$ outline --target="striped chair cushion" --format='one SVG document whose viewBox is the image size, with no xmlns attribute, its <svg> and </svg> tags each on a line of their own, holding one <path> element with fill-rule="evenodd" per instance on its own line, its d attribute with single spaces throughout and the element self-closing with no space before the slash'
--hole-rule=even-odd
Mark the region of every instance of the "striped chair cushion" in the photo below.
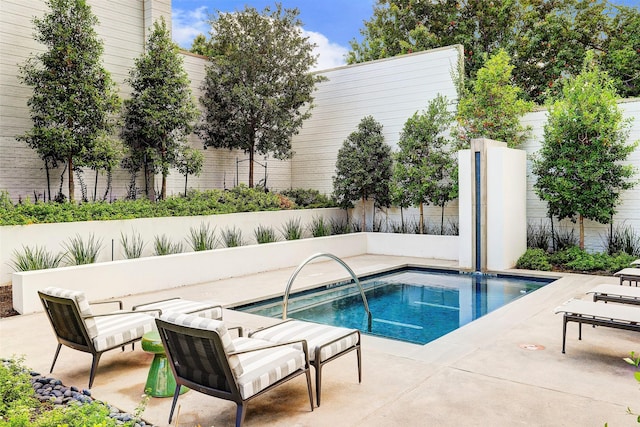
<svg viewBox="0 0 640 427">
<path fill-rule="evenodd" d="M 246 399 L 263 390 L 283 378 L 305 366 L 305 357 L 302 351 L 291 346 L 281 346 L 232 356 L 228 359 L 237 359 L 241 371 L 241 375 L 235 375 L 241 396 Z M 270 342 L 249 338 L 238 338 L 233 340 L 238 351 L 246 350 L 274 344 Z"/>
<path fill-rule="evenodd" d="M 228 353 L 236 351 L 233 341 L 224 323 L 220 320 L 210 319 L 191 314 L 178 313 L 174 312 L 168 312 L 161 315 L 160 319 L 179 325 L 199 329 L 208 330 L 217 332 L 221 339 L 224 350 Z"/>
<path fill-rule="evenodd" d="M 93 313 L 84 292 L 80 291 L 64 289 L 55 287 L 48 287 L 41 291 L 47 295 L 70 299 L 74 300 L 79 312 L 83 316 L 91 316 Z M 94 318 L 86 318 L 84 321 L 89 337 L 93 339 L 98 335 L 98 330 Z"/>
<path fill-rule="evenodd" d="M 292 320 L 275 325 L 255 332 L 251 334 L 251 338 L 258 338 L 279 343 L 303 339 L 307 341 L 310 360 L 315 362 L 315 353 L 317 348 L 334 341 L 332 344 L 322 348 L 319 362 L 323 362 L 331 357 L 357 345 L 358 341 L 358 333 L 356 330 L 307 322 L 304 321 Z"/>
<path fill-rule="evenodd" d="M 192 314 L 211 319 L 222 320 L 222 307 L 214 303 L 192 301 L 179 298 L 169 300 L 155 302 L 136 306 L 135 310 L 141 310 L 160 309 L 164 313 L 172 312 L 188 314 Z"/>
<path fill-rule="evenodd" d="M 102 351 L 113 348 L 128 342 L 142 338 L 145 333 L 154 330 L 155 318 L 143 313 L 127 313 L 100 317 L 95 317 L 95 323 L 97 330 L 97 334 L 93 339 L 94 348 L 98 351 Z"/>
</svg>

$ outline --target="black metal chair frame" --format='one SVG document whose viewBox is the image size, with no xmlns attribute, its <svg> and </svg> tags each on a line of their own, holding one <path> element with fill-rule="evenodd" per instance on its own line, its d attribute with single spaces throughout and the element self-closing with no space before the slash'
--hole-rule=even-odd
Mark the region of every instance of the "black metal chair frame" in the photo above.
<svg viewBox="0 0 640 427">
<path fill-rule="evenodd" d="M 70 298 L 52 296 L 38 291 L 39 296 L 58 342 L 57 348 L 50 369 L 50 373 L 52 373 L 61 349 L 62 344 L 76 350 L 92 354 L 92 362 L 88 387 L 91 388 L 93 383 L 99 361 L 102 353 L 120 347 L 124 350 L 125 345 L 131 343 L 133 348 L 134 342 L 142 339 L 140 337 L 118 345 L 114 347 L 99 351 L 94 347 L 92 339 L 90 338 L 83 319 L 94 318 L 125 314 L 128 312 L 122 311 L 116 313 L 98 314 L 90 316 L 82 316 L 74 300 Z M 117 303 L 120 311 L 122 309 L 122 301 L 105 301 L 103 302 L 92 302 L 91 305 L 102 304 L 112 304 Z M 144 311 L 135 311 L 136 315 Z M 158 313 L 158 310 L 148 310 L 153 312 Z"/>
<path fill-rule="evenodd" d="M 311 412 L 314 409 L 307 344 L 304 340 L 287 343 L 268 345 L 248 350 L 226 353 L 220 337 L 216 331 L 188 327 L 174 324 L 160 319 L 156 319 L 157 327 L 176 381 L 176 387 L 169 416 L 168 423 L 171 424 L 174 411 L 180 392 L 180 387 L 184 386 L 204 394 L 235 402 L 237 406 L 236 413 L 236 427 L 242 426 L 246 412 L 245 403 L 300 375 L 305 374 L 306 376 Z M 289 346 L 297 343 L 301 344 L 305 355 L 305 365 L 303 369 L 299 369 L 246 399 L 242 397 L 228 360 L 229 356 L 237 355 L 282 346 Z M 209 346 L 208 361 L 215 374 L 221 375 L 224 380 L 224 386 L 217 388 L 202 384 L 193 379 L 184 377 L 175 366 L 184 366 L 185 362 L 181 357 L 184 349 L 193 347 L 184 342 L 179 346 L 177 340 L 186 339 L 192 343 L 197 340 L 208 342 Z M 242 336 L 242 328 L 238 328 L 241 336 Z"/>
</svg>

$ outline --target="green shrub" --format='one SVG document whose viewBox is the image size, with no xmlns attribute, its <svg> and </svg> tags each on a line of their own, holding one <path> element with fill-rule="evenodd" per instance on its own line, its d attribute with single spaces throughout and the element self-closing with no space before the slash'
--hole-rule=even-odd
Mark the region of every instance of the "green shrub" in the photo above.
<svg viewBox="0 0 640 427">
<path fill-rule="evenodd" d="M 183 246 L 181 242 L 172 242 L 167 236 L 163 234 L 162 236 L 155 236 L 154 241 L 154 255 L 166 255 L 179 253 L 183 252 Z"/>
<path fill-rule="evenodd" d="M 549 261 L 547 252 L 539 248 L 530 248 L 519 258 L 516 264 L 516 268 L 524 269 L 546 271 L 552 270 L 552 266 Z"/>
<path fill-rule="evenodd" d="M 549 259 L 552 264 L 560 266 L 565 266 L 570 263 L 582 257 L 585 251 L 581 250 L 578 246 L 571 246 L 555 252 L 551 255 Z"/>
<path fill-rule="evenodd" d="M 13 359 L 7 360 L 3 359 L 0 363 L 0 425 L 4 425 L 6 420 L 12 423 L 7 425 L 28 425 L 28 421 L 31 415 L 32 409 L 38 407 L 40 403 L 36 398 L 33 388 L 30 381 L 30 375 L 27 370 L 23 365 L 23 359 Z"/>
<path fill-rule="evenodd" d="M 215 248 L 216 244 L 215 231 L 215 226 L 212 230 L 209 225 L 203 222 L 197 229 L 191 227 L 188 241 L 194 251 L 198 251 L 211 250 Z"/>
<path fill-rule="evenodd" d="M 275 231 L 272 227 L 268 227 L 260 225 L 254 230 L 254 235 L 256 240 L 258 244 L 269 243 L 276 242 L 278 239 Z"/>
<path fill-rule="evenodd" d="M 302 238 L 303 229 L 299 218 L 294 219 L 289 219 L 284 225 L 281 230 L 281 232 L 285 240 L 297 240 Z"/>
<path fill-rule="evenodd" d="M 63 243 L 63 246 L 66 250 L 65 258 L 70 265 L 79 265 L 95 263 L 102 245 L 102 240 L 100 239 L 96 240 L 94 235 L 90 234 L 86 243 L 78 233 L 76 236 L 70 238 L 67 242 Z"/>
<path fill-rule="evenodd" d="M 605 267 L 607 263 L 606 259 L 608 255 L 599 253 L 591 254 L 583 251 L 581 255 L 573 260 L 563 265 L 567 268 L 574 270 L 587 272 L 590 271 L 602 271 L 606 269 Z"/>
<path fill-rule="evenodd" d="M 14 251 L 13 258 L 10 264 L 14 269 L 16 271 L 27 271 L 54 268 L 58 267 L 64 257 L 64 253 L 53 254 L 43 247 L 36 246 L 33 249 L 28 246 L 23 246 L 23 252 Z"/>
<path fill-rule="evenodd" d="M 317 208 L 334 207 L 337 205 L 327 196 L 314 189 L 302 189 L 298 188 L 296 189 L 292 189 L 279 192 L 293 201 L 296 206 L 306 208 Z"/>
</svg>

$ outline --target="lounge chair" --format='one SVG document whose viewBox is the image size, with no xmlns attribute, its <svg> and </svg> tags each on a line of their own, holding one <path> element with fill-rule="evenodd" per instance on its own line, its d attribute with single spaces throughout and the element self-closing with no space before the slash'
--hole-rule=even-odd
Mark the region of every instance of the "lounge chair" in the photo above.
<svg viewBox="0 0 640 427">
<path fill-rule="evenodd" d="M 623 285 L 625 281 L 628 281 L 630 286 L 634 283 L 636 287 L 640 281 L 640 268 L 625 268 L 613 274 L 615 276 L 620 278 L 620 285 Z"/>
<path fill-rule="evenodd" d="M 259 339 L 242 337 L 242 329 L 240 329 L 240 338 L 232 339 L 224 322 L 186 314 L 168 313 L 155 321 L 176 381 L 176 387 L 168 421 L 170 425 L 180 391 L 181 386 L 209 395 L 235 402 L 237 406 L 236 415 L 236 427 L 242 426 L 246 411 L 245 402 L 264 393 L 281 384 L 302 374 L 306 375 L 309 401 L 313 412 L 313 402 L 308 351 L 306 341 L 299 341 L 295 343 L 277 344 Z"/>
<path fill-rule="evenodd" d="M 563 338 L 562 353 L 566 353 L 565 352 L 567 322 L 577 322 L 579 325 L 579 340 L 581 340 L 582 323 L 601 326 L 640 332 L 640 308 L 632 306 L 619 305 L 615 304 L 603 304 L 595 302 L 572 299 L 555 309 L 555 313 L 564 313 L 563 320 Z"/>
<path fill-rule="evenodd" d="M 57 339 L 58 343 L 50 371 L 52 373 L 62 345 L 84 352 L 92 354 L 93 358 L 90 373 L 88 388 L 92 387 L 99 360 L 103 352 L 120 347 L 124 350 L 124 345 L 140 340 L 145 333 L 153 330 L 155 317 L 147 312 L 128 312 L 122 311 L 122 301 L 108 301 L 94 304 L 118 304 L 119 311 L 103 314 L 93 314 L 91 307 L 83 292 L 52 287 L 48 287 L 38 293 Z M 158 310 L 154 310 L 150 313 L 157 314 Z"/>
<path fill-rule="evenodd" d="M 218 303 L 191 301 L 177 297 L 138 305 L 131 307 L 133 311 L 161 310 L 161 314 L 172 312 L 187 314 L 195 314 L 199 316 L 218 320 L 222 320 L 222 306 Z"/>
<path fill-rule="evenodd" d="M 589 294 L 593 294 L 593 301 L 595 302 L 600 301 L 622 303 L 627 304 L 640 305 L 640 287 L 623 286 L 610 284 L 600 284 L 586 293 Z"/>
<path fill-rule="evenodd" d="M 356 329 L 350 329 L 291 319 L 251 333 L 250 337 L 258 338 L 273 342 L 280 343 L 295 340 L 306 340 L 309 350 L 311 363 L 315 369 L 317 406 L 320 406 L 322 371 L 323 365 L 356 349 L 357 357 L 358 379 L 362 381 L 361 356 L 361 339 L 360 332 Z"/>
</svg>

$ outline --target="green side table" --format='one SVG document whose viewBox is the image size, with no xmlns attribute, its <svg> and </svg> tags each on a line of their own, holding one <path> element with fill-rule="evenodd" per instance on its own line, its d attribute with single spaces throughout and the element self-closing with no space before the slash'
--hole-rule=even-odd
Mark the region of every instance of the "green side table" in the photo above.
<svg viewBox="0 0 640 427">
<path fill-rule="evenodd" d="M 154 358 L 151 364 L 145 386 L 145 393 L 154 397 L 172 397 L 175 391 L 176 385 L 175 379 L 167 358 L 161 339 L 157 331 L 151 331 L 143 335 L 141 342 L 142 349 L 147 352 L 154 354 Z M 188 391 L 188 388 L 182 386 L 180 392 L 182 394 Z"/>
</svg>

